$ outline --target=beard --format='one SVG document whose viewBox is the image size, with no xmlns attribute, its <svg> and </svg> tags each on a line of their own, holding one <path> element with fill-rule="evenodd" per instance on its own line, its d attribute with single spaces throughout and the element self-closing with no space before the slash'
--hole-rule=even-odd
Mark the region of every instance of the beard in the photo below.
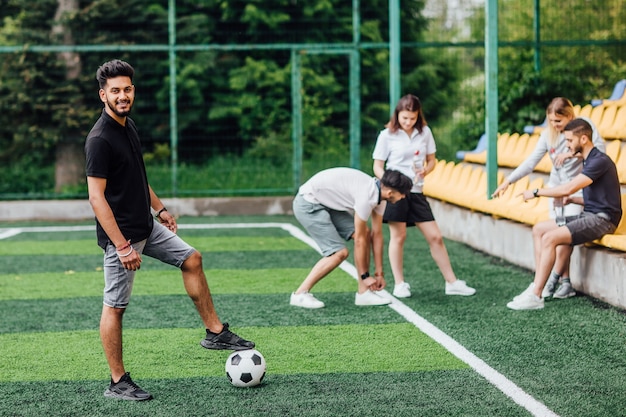
<svg viewBox="0 0 626 417">
<path fill-rule="evenodd" d="M 123 110 L 118 110 L 116 105 L 116 101 L 113 101 L 107 100 L 106 104 L 113 113 L 119 117 L 125 117 L 129 115 L 131 111 L 133 103 L 132 100 L 127 100 L 127 107 Z"/>
</svg>

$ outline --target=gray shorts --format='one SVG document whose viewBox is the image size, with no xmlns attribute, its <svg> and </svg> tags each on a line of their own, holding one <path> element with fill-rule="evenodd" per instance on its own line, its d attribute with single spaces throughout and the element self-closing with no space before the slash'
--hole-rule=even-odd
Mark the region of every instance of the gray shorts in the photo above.
<svg viewBox="0 0 626 417">
<path fill-rule="evenodd" d="M 572 246 L 578 245 L 598 239 L 607 234 L 613 233 L 617 227 L 607 219 L 595 214 L 583 211 L 580 215 L 572 217 L 566 217 L 566 223 L 565 225 L 569 230 L 572 236 Z"/>
<path fill-rule="evenodd" d="M 194 253 L 195 249 L 185 242 L 177 235 L 155 220 L 152 232 L 147 239 L 139 242 L 131 242 L 134 249 L 141 254 L 146 255 L 166 263 L 180 268 L 185 260 Z M 104 276 L 105 284 L 103 302 L 106 306 L 117 308 L 126 308 L 129 303 L 136 271 L 128 270 L 124 268 L 116 252 L 115 246 L 109 242 L 105 250 L 104 257 Z"/>
<path fill-rule="evenodd" d="M 296 218 L 302 225 L 319 246 L 324 256 L 329 256 L 346 247 L 345 242 L 351 238 L 354 233 L 354 218 L 349 212 L 333 210 L 320 204 L 311 203 L 304 199 L 301 195 L 297 195 L 294 199 L 293 204 L 293 210 Z"/>
</svg>

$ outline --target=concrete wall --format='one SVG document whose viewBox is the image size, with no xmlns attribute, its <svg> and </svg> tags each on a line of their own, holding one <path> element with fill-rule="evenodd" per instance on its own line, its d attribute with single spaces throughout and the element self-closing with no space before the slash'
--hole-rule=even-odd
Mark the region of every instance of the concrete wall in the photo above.
<svg viewBox="0 0 626 417">
<path fill-rule="evenodd" d="M 292 213 L 292 197 L 235 197 L 225 198 L 191 198 L 161 199 L 171 213 L 181 216 L 206 216 L 229 215 L 276 215 Z M 0 201 L 0 222 L 13 221 L 44 220 L 66 220 L 93 219 L 94 215 L 88 201 L 84 200 L 17 201 Z"/>
<path fill-rule="evenodd" d="M 492 216 L 474 212 L 457 206 L 430 199 L 431 206 L 443 235 L 452 240 L 459 241 L 488 254 L 502 258 L 512 263 L 534 271 L 534 261 L 531 228 L 526 225 L 503 219 L 496 220 Z M 626 253 L 613 251 L 598 247 L 577 246 L 574 251 L 570 267 L 572 282 L 576 290 L 592 296 L 615 306 L 626 309 Z M 172 213 L 182 216 L 255 215 L 292 215 L 291 205 L 292 197 L 232 197 L 234 198 L 163 199 L 164 203 Z M 77 220 L 92 219 L 94 215 L 87 200 L 55 200 L 53 201 L 18 201 L 0 202 L 0 222 L 39 220 Z"/>
</svg>

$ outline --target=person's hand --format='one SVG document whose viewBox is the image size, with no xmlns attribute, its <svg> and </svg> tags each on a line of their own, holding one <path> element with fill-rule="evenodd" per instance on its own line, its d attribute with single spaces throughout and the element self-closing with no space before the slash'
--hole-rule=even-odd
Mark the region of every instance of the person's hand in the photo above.
<svg viewBox="0 0 626 417">
<path fill-rule="evenodd" d="M 526 190 L 521 193 L 517 195 L 517 197 L 522 196 L 525 202 L 531 199 L 535 198 L 535 194 L 534 196 L 533 190 Z"/>
<path fill-rule="evenodd" d="M 386 281 L 385 280 L 384 275 L 381 271 L 380 273 L 376 272 L 374 278 L 375 278 L 375 282 L 371 285 L 370 284 L 370 289 L 374 291 L 379 291 L 384 289 L 386 285 Z"/>
<path fill-rule="evenodd" d="M 130 270 L 134 271 L 140 269 L 140 265 L 142 261 L 141 256 L 130 244 L 129 240 L 128 245 L 118 249 L 116 247 L 116 252 L 124 268 Z"/>
<path fill-rule="evenodd" d="M 561 153 L 556 156 L 553 163 L 555 167 L 556 168 L 560 168 L 562 167 L 565 160 L 572 158 L 574 156 L 569 152 L 565 152 L 567 153 Z"/>
<path fill-rule="evenodd" d="M 508 180 L 505 179 L 502 184 L 499 185 L 501 186 L 498 186 L 491 196 L 492 198 L 496 198 L 501 196 L 506 190 L 510 184 Z"/>
<path fill-rule="evenodd" d="M 164 212 L 161 212 L 157 219 L 172 232 L 175 233 L 177 232 L 177 224 L 174 216 L 167 211 L 162 211 Z"/>
</svg>

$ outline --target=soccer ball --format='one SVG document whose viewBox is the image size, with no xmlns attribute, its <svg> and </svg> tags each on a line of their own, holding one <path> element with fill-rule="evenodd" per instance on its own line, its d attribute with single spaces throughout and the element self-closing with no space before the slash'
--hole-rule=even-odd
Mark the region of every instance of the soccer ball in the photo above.
<svg viewBox="0 0 626 417">
<path fill-rule="evenodd" d="M 235 351 L 227 358 L 225 366 L 226 375 L 231 383 L 235 386 L 240 387 L 252 387 L 260 384 L 265 376 L 266 368 L 266 363 L 262 354 L 258 351 L 254 349 Z"/>
</svg>

